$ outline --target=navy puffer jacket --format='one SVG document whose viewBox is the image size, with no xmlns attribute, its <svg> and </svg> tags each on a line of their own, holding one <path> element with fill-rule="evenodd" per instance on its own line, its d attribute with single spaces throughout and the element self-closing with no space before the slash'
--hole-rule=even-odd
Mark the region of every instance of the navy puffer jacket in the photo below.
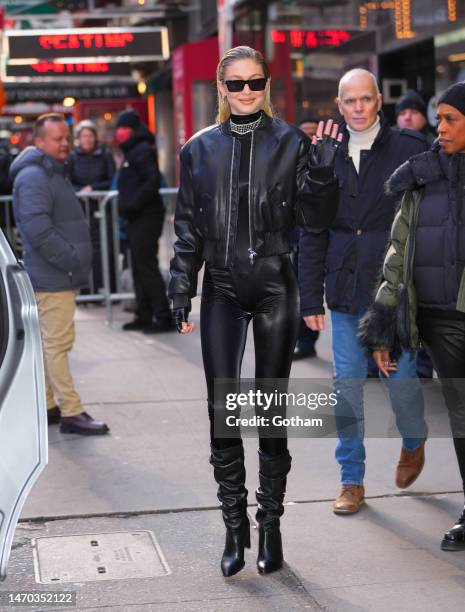
<svg viewBox="0 0 465 612">
<path fill-rule="evenodd" d="M 415 246 L 413 268 L 413 279 L 418 307 L 455 311 L 459 287 L 465 263 L 465 155 L 459 154 L 450 156 L 439 150 L 433 150 L 421 155 L 416 156 L 399 168 L 389 181 L 388 186 L 391 193 L 399 195 L 406 191 L 422 190 L 422 194 L 415 231 Z"/>
</svg>

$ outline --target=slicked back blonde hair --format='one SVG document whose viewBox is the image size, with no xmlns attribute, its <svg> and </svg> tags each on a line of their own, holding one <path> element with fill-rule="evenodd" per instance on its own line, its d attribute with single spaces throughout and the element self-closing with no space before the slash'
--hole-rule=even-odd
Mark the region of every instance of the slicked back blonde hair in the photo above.
<svg viewBox="0 0 465 612">
<path fill-rule="evenodd" d="M 217 82 L 224 82 L 224 76 L 227 67 L 239 60 L 250 59 L 256 62 L 263 70 L 264 75 L 267 80 L 265 92 L 265 98 L 262 110 L 270 117 L 274 116 L 271 102 L 270 89 L 270 70 L 263 56 L 259 51 L 247 46 L 238 46 L 227 51 L 223 56 L 218 64 L 216 74 Z M 231 110 L 227 98 L 222 95 L 217 85 L 218 113 L 216 119 L 218 123 L 222 123 L 230 118 Z"/>
</svg>

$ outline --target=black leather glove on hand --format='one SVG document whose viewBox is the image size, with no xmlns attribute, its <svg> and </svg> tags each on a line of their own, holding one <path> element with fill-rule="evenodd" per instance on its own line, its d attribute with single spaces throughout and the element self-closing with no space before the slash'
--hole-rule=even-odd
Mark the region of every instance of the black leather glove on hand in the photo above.
<svg viewBox="0 0 465 612">
<path fill-rule="evenodd" d="M 313 167 L 333 169 L 336 155 L 339 144 L 339 141 L 329 135 L 324 135 L 321 139 L 317 140 L 316 144 L 311 144 L 309 152 L 309 156 L 310 166 Z"/>
<path fill-rule="evenodd" d="M 176 325 L 177 330 L 180 334 L 182 331 L 182 322 L 188 323 L 188 317 L 190 308 L 186 306 L 185 307 L 173 308 L 173 318 Z"/>
</svg>

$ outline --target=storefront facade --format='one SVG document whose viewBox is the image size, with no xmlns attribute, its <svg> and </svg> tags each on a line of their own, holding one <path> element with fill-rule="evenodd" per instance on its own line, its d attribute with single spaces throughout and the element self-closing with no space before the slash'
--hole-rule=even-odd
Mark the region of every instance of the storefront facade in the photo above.
<svg viewBox="0 0 465 612">
<path fill-rule="evenodd" d="M 344 72 L 355 67 L 365 67 L 377 75 L 384 98 L 386 114 L 393 120 L 395 101 L 407 89 L 416 89 L 429 104 L 431 123 L 435 115 L 435 96 L 455 81 L 465 79 L 465 0 L 418 0 L 372 1 L 330 0 L 326 2 L 297 0 L 258 2 L 251 1 L 240 3 L 235 12 L 234 37 L 242 44 L 253 44 L 261 36 L 268 60 L 272 61 L 278 52 L 289 57 L 292 95 L 287 96 L 287 100 L 293 100 L 293 110 L 284 109 L 284 117 L 294 116 L 297 121 L 308 116 L 319 118 L 337 116 L 337 109 L 334 103 L 338 81 Z"/>
</svg>

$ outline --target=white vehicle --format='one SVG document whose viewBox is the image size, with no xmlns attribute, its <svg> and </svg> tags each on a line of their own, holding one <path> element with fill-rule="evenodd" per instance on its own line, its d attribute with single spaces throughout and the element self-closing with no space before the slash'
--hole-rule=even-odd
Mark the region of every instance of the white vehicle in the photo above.
<svg viewBox="0 0 465 612">
<path fill-rule="evenodd" d="M 3 233 L 0 230 L 0 579 L 5 579 L 15 528 L 25 501 L 33 485 L 46 464 L 48 458 L 47 435 L 47 420 L 44 371 L 38 313 L 33 290 L 28 275 L 18 262 Z"/>
</svg>

